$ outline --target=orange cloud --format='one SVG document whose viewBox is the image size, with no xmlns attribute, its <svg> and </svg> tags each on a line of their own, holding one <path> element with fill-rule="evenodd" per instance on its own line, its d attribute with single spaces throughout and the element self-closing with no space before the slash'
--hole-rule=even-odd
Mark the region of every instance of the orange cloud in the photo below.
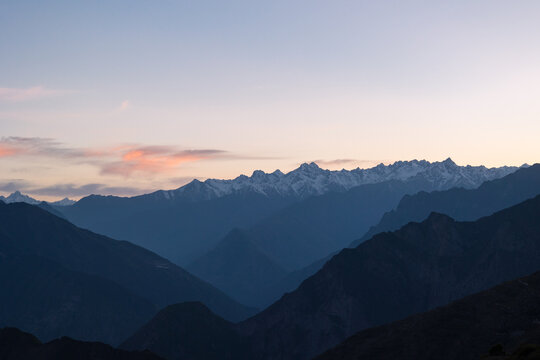
<svg viewBox="0 0 540 360">
<path fill-rule="evenodd" d="M 127 177 L 137 173 L 168 173 L 177 168 L 184 163 L 216 158 L 235 158 L 235 156 L 227 153 L 225 151 L 212 149 L 184 150 L 171 146 L 156 146 L 122 145 L 106 148 L 74 148 L 66 147 L 53 139 L 14 137 L 0 138 L 0 157 L 26 156 L 35 157 L 44 157 L 61 161 L 89 164 L 98 168 L 102 174 L 118 175 Z"/>
<path fill-rule="evenodd" d="M 114 162 L 106 164 L 102 167 L 102 173 L 128 176 L 136 172 L 155 173 L 165 173 L 170 171 L 187 162 L 191 162 L 214 158 L 225 152 L 218 150 L 190 150 L 178 151 L 172 148 L 166 147 L 155 147 L 145 147 L 128 149 L 121 156 L 121 161 Z"/>
<path fill-rule="evenodd" d="M 0 145 L 0 158 L 2 157 L 6 157 L 15 155 L 15 154 L 19 153 L 19 149 L 2 145 Z"/>
</svg>

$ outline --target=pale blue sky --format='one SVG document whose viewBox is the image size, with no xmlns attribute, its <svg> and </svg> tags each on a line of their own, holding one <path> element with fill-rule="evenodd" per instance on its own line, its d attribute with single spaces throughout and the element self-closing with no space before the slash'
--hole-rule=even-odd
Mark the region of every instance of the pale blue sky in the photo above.
<svg viewBox="0 0 540 360">
<path fill-rule="evenodd" d="M 378 162 L 417 158 L 440 160 L 450 156 L 459 164 L 512 165 L 538 162 L 540 149 L 540 1 L 201 1 L 48 1 L 0 0 L 0 194 L 18 186 L 29 192 L 45 188 L 65 189 L 64 194 L 79 197 L 85 184 L 101 184 L 103 192 L 130 194 L 162 187 L 173 188 L 194 177 L 228 178 L 257 169 L 287 171 L 304 161 L 325 160 L 330 168 L 334 159 L 349 159 L 338 167 L 366 167 Z M 37 138 L 24 141 L 8 137 Z M 51 192 L 49 196 L 58 197 L 61 191 Z"/>
</svg>

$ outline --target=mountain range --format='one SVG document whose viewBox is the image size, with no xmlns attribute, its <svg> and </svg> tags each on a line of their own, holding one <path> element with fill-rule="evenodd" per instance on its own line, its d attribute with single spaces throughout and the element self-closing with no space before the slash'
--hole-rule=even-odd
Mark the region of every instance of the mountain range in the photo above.
<svg viewBox="0 0 540 360">
<path fill-rule="evenodd" d="M 302 164 L 299 168 L 285 174 L 279 170 L 269 173 L 257 170 L 249 177 L 242 175 L 232 180 L 209 179 L 203 182 L 195 181 L 176 190 L 166 191 L 158 191 L 153 195 L 171 199 L 187 196 L 192 199 L 209 199 L 225 196 L 241 191 L 248 191 L 269 196 L 281 196 L 306 198 L 310 196 L 323 194 L 332 191 L 345 191 L 362 184 L 371 184 L 391 180 L 399 180 L 403 181 L 420 178 L 433 184 L 434 188 L 441 189 L 453 187 L 475 188 L 485 181 L 504 176 L 516 170 L 516 167 L 487 168 L 483 166 L 458 166 L 449 158 L 444 161 L 431 163 L 425 160 L 399 161 L 389 165 L 380 164 L 372 168 L 334 171 L 322 169 L 314 162 Z"/>
<path fill-rule="evenodd" d="M 126 198 L 92 195 L 66 207 L 37 201 L 32 205 L 21 203 L 33 200 L 18 193 L 0 204 L 0 287 L 11 291 L 0 293 L 0 326 L 15 326 L 48 342 L 65 335 L 80 339 L 121 345 L 126 351 L 147 349 L 168 359 L 308 359 L 336 345 L 356 332 L 389 323 L 446 304 L 502 282 L 537 271 L 540 257 L 540 165 L 511 168 L 459 167 L 450 160 L 434 163 L 422 161 L 400 162 L 365 170 L 329 171 L 307 163 L 287 174 L 255 172 L 251 177 L 241 176 L 233 180 L 195 181 L 179 189 Z M 110 234 L 156 249 L 177 263 L 185 263 L 194 276 L 168 260 L 127 241 L 118 241 L 105 236 Z M 255 316 L 255 310 L 239 303 L 262 308 L 276 301 Z M 344 249 L 354 237 L 358 239 L 353 249 Z M 73 225 L 68 221 L 105 235 L 100 235 Z M 504 346 L 519 345 L 509 341 Z"/>
<path fill-rule="evenodd" d="M 328 261 L 320 271 L 302 283 L 300 287 L 252 318 L 231 326 L 249 345 L 249 359 L 308 359 L 337 344 L 357 331 L 401 319 L 407 316 L 429 310 L 511 279 L 538 271 L 540 262 L 540 195 L 524 202 L 473 222 L 458 222 L 445 215 L 433 213 L 422 223 L 410 223 L 397 231 L 378 234 L 354 249 L 345 249 Z M 173 333 L 161 330 L 159 324 L 153 323 L 152 331 L 136 341 L 123 343 L 132 345 L 131 349 L 138 349 L 137 343 L 143 344 L 157 354 L 167 357 L 163 350 L 164 344 L 172 344 L 179 349 L 189 345 Z M 210 344 L 213 340 L 212 333 L 208 331 L 206 341 Z"/>
<path fill-rule="evenodd" d="M 0 201 L 7 203 L 23 202 L 29 204 L 36 205 L 44 201 L 37 200 L 27 195 L 23 194 L 19 191 L 15 191 L 6 197 L 0 195 Z M 67 206 L 72 205 L 76 202 L 66 197 L 63 199 L 58 201 L 52 202 L 48 202 L 49 205 L 56 206 Z"/>
<path fill-rule="evenodd" d="M 315 163 L 305 164 L 286 174 L 276 171 L 269 174 L 257 170 L 249 177 L 243 175 L 231 180 L 209 179 L 203 182 L 196 180 L 176 190 L 162 190 L 149 194 L 128 198 L 92 195 L 82 199 L 72 206 L 57 207 L 67 219 L 76 225 L 118 239 L 128 240 L 151 250 L 182 266 L 188 265 L 212 249 L 234 228 L 250 229 L 277 212 L 303 200 L 308 200 L 313 196 L 346 191 L 360 185 L 373 184 L 393 180 L 423 185 L 413 191 L 447 189 L 457 186 L 475 188 L 485 181 L 504 176 L 515 171 L 517 167 L 486 168 L 482 166 L 458 166 L 450 159 L 441 162 L 413 161 L 397 162 L 387 166 L 382 164 L 370 169 L 331 171 L 319 168 Z M 280 265 L 293 271 L 328 254 L 314 254 L 303 262 L 274 256 L 274 260 L 283 261 Z M 395 203 L 383 209 L 381 214 L 392 209 L 399 200 L 400 196 Z M 360 237 L 366 230 L 359 229 L 354 232 L 355 237 Z M 331 248 L 341 248 L 337 243 Z M 354 237 L 346 239 L 349 243 Z M 267 247 L 273 246 L 271 240 Z"/>
<path fill-rule="evenodd" d="M 424 219 L 432 212 L 438 212 L 446 214 L 458 220 L 474 220 L 523 201 L 540 193 L 540 164 L 535 164 L 529 167 L 523 168 L 502 178 L 486 182 L 475 189 L 454 188 L 444 191 L 435 191 L 431 192 L 421 191 L 416 194 L 404 196 L 395 209 L 384 214 L 378 224 L 372 227 L 362 237 L 351 244 L 352 248 L 380 232 L 395 230 L 412 221 L 420 221 Z"/>
<path fill-rule="evenodd" d="M 212 310 L 230 320 L 238 321 L 252 315 L 254 310 L 238 304 L 223 293 L 179 267 L 149 251 L 125 241 L 118 241 L 80 229 L 68 222 L 36 206 L 21 203 L 5 204 L 0 202 L 0 288 L 10 290 L 0 292 L 0 326 L 13 326 L 32 333 L 46 341 L 66 335 L 82 340 L 101 341 L 112 344 L 116 344 L 154 315 L 159 308 L 182 301 L 202 301 Z"/>
</svg>

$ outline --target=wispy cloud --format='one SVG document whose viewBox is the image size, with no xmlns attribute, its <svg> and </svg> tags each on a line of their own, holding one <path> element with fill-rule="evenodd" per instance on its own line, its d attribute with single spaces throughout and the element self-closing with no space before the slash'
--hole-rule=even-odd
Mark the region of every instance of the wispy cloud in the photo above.
<svg viewBox="0 0 540 360">
<path fill-rule="evenodd" d="M 151 173 L 163 173 L 171 171 L 184 163 L 216 158 L 225 154 L 225 151 L 212 149 L 192 150 L 179 150 L 173 147 L 159 146 L 147 146 L 145 147 L 134 147 L 126 149 L 122 152 L 121 160 L 104 164 L 101 171 L 104 174 L 110 174 L 128 176 L 136 172 Z"/>
<path fill-rule="evenodd" d="M 16 88 L 0 87 L 0 101 L 15 102 L 21 102 L 45 98 L 63 95 L 72 92 L 72 91 L 50 89 L 42 86 L 35 86 L 27 88 Z"/>
<path fill-rule="evenodd" d="M 103 184 L 95 183 L 80 185 L 73 184 L 67 183 L 69 184 L 59 184 L 43 187 L 26 187 L 21 189 L 21 190 L 33 195 L 39 196 L 64 197 L 70 197 L 77 198 L 93 194 L 114 195 L 131 196 L 149 192 L 151 190 L 137 187 L 123 186 L 110 186 Z"/>
<path fill-rule="evenodd" d="M 22 156 L 45 157 L 93 165 L 99 168 L 101 174 L 116 175 L 127 177 L 137 173 L 148 174 L 168 173 L 178 168 L 185 163 L 220 158 L 237 158 L 237 155 L 231 154 L 225 151 L 216 149 L 184 149 L 174 146 L 147 146 L 135 144 L 117 146 L 105 148 L 75 148 L 67 147 L 53 139 L 43 138 L 5 137 L 0 139 L 0 158 Z"/>
<path fill-rule="evenodd" d="M 10 193 L 19 190 L 27 189 L 30 184 L 26 181 L 21 179 L 12 179 L 14 180 L 9 180 L 1 182 L 0 183 L 0 191 Z"/>
<path fill-rule="evenodd" d="M 9 193 L 16 191 L 20 191 L 26 194 L 37 197 L 41 196 L 50 197 L 65 197 L 78 198 L 93 194 L 111 195 L 132 196 L 150 192 L 152 189 L 140 187 L 128 186 L 112 186 L 100 183 L 92 183 L 80 185 L 69 183 L 60 183 L 47 186 L 43 186 L 20 179 L 16 179 L 0 182 L 0 192 Z"/>
<path fill-rule="evenodd" d="M 0 140 L 0 157 L 4 157 L 24 155 L 43 156 L 62 158 L 76 158 L 85 156 L 86 151 L 82 149 L 63 147 L 61 143 L 49 138 L 27 137 L 2 137 Z"/>
</svg>

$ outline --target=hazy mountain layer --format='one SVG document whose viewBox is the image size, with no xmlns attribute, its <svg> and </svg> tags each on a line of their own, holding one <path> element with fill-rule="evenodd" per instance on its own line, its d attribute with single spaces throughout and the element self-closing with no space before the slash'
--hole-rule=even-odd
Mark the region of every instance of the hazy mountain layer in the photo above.
<svg viewBox="0 0 540 360">
<path fill-rule="evenodd" d="M 67 335 L 89 340 L 94 339 L 114 343 L 147 320 L 159 308 L 182 301 L 202 301 L 217 313 L 231 320 L 240 320 L 252 314 L 252 310 L 237 303 L 218 290 L 175 265 L 151 252 L 125 241 L 118 241 L 83 230 L 35 206 L 19 203 L 7 205 L 0 203 L 0 266 L 4 269 L 0 274 L 0 288 L 12 290 L 8 292 L 0 292 L 0 325 L 15 326 L 31 331 L 44 339 Z"/>
<path fill-rule="evenodd" d="M 374 168 L 334 171 L 320 169 L 316 163 L 304 163 L 298 168 L 285 174 L 278 170 L 272 173 L 265 173 L 259 170 L 255 171 L 251 177 L 243 175 L 231 180 L 208 179 L 202 183 L 197 181 L 176 190 L 158 192 L 154 195 L 171 199 L 188 196 L 192 199 L 207 199 L 229 195 L 236 192 L 247 190 L 269 196 L 290 196 L 304 198 L 315 195 L 319 195 L 332 191 L 344 191 L 360 185 L 376 183 L 392 180 L 406 181 L 415 179 L 430 182 L 435 189 L 443 189 L 455 187 L 475 188 L 485 181 L 502 177 L 516 170 L 516 167 L 487 168 L 483 166 L 458 166 L 449 158 L 444 161 L 431 163 L 425 160 L 399 161 L 389 165 L 380 164 Z"/>
<path fill-rule="evenodd" d="M 285 278 L 287 272 L 262 252 L 256 246 L 244 231 L 235 228 L 214 249 L 187 267 L 189 271 L 220 289 L 242 303 L 260 307 L 267 302 L 267 295 L 263 292 L 266 287 Z"/>
</svg>

